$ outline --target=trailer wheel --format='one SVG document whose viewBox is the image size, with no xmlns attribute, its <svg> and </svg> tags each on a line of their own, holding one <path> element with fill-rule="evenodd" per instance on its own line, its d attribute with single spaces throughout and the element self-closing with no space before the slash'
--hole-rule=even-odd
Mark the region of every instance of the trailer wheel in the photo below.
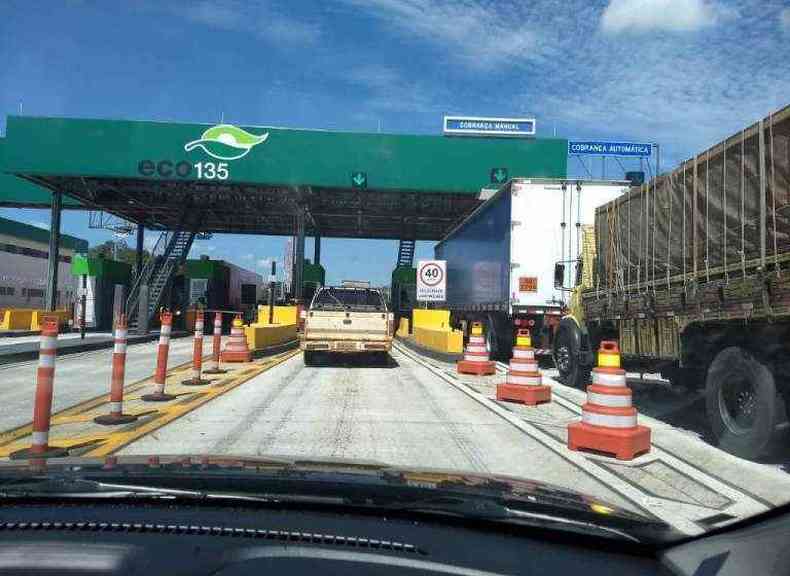
<svg viewBox="0 0 790 576">
<path fill-rule="evenodd" d="M 730 347 L 719 352 L 709 368 L 706 379 L 706 400 L 707 416 L 718 446 L 728 452 L 741 457 L 753 459 L 759 456 L 771 439 L 776 428 L 776 389 L 773 375 L 769 369 L 746 351 L 738 347 Z"/>
<path fill-rule="evenodd" d="M 512 344 L 508 344 L 512 338 L 512 331 L 507 326 L 507 322 L 504 317 L 498 314 L 489 314 L 486 319 L 486 332 L 485 330 L 486 346 L 492 360 L 509 360 L 512 350 Z"/>
<path fill-rule="evenodd" d="M 574 322 L 562 321 L 554 339 L 553 350 L 554 363 L 559 373 L 559 380 L 566 385 L 582 389 L 586 384 L 589 377 L 589 367 L 583 366 L 580 360 L 580 350 L 581 336 Z"/>
</svg>

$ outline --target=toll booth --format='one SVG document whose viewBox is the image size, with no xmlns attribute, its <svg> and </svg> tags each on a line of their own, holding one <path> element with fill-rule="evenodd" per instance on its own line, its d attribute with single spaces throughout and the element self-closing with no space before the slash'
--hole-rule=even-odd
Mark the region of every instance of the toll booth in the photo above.
<svg viewBox="0 0 790 576">
<path fill-rule="evenodd" d="M 314 295 L 319 288 L 325 285 L 325 269 L 319 264 L 313 264 L 310 259 L 305 259 L 303 271 L 303 299 L 306 306 L 311 302 Z"/>
<path fill-rule="evenodd" d="M 201 305 L 204 309 L 235 311 L 246 313 L 250 310 L 254 311 L 264 287 L 263 276 L 221 260 L 212 260 L 207 256 L 202 256 L 198 259 L 187 259 L 174 280 L 172 290 L 172 301 L 175 309 L 189 310 Z M 190 329 L 194 317 L 185 315 L 185 327 Z M 231 317 L 225 314 L 228 324 Z"/>
<path fill-rule="evenodd" d="M 407 266 L 399 266 L 393 270 L 391 278 L 391 309 L 395 316 L 396 326 L 399 325 L 399 318 L 411 318 L 411 314 L 416 302 L 416 268 Z"/>
<path fill-rule="evenodd" d="M 87 328 L 103 331 L 112 331 L 114 316 L 114 308 L 122 306 L 131 282 L 131 265 L 102 257 L 88 257 L 84 255 L 76 254 L 72 257 L 71 272 L 74 277 L 76 298 L 74 308 L 74 325 L 78 327 L 81 316 L 82 297 L 83 291 L 85 296 L 85 324 Z"/>
</svg>

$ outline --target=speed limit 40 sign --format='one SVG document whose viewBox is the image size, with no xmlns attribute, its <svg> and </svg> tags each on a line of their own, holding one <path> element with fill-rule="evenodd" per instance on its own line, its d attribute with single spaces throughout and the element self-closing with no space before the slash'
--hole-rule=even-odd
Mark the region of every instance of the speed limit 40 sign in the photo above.
<svg viewBox="0 0 790 576">
<path fill-rule="evenodd" d="M 442 260 L 418 260 L 416 296 L 418 301 L 446 301 L 446 261 Z"/>
</svg>

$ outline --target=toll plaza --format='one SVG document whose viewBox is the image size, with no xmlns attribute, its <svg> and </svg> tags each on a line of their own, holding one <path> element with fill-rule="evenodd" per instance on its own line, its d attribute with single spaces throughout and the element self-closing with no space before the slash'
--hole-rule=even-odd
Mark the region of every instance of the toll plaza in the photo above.
<svg viewBox="0 0 790 576">
<path fill-rule="evenodd" d="M 0 206 L 50 207 L 51 213 L 50 254 L 57 254 L 60 241 L 60 215 L 63 208 L 102 211 L 136 225 L 138 265 L 125 305 L 132 326 L 143 332 L 159 306 L 165 289 L 199 233 L 237 233 L 294 236 L 295 242 L 293 269 L 294 300 L 301 300 L 305 235 L 315 237 L 314 265 L 320 264 L 320 238 L 400 239 L 397 266 L 411 266 L 416 240 L 438 240 L 511 176 L 553 178 L 566 177 L 567 140 L 552 138 L 472 138 L 460 136 L 376 134 L 245 126 L 9 116 L 6 137 L 0 140 Z M 148 264 L 141 266 L 145 228 L 160 234 Z M 52 309 L 57 288 L 57 274 L 48 275 L 46 304 Z"/>
<path fill-rule="evenodd" d="M 468 339 L 452 325 L 449 309 L 415 309 L 410 323 L 399 321 L 390 353 L 380 365 L 327 358 L 309 365 L 296 348 L 299 315 L 295 306 L 274 307 L 246 327 L 234 310 L 229 336 L 223 334 L 222 311 L 192 315 L 189 339 L 173 330 L 173 314 L 158 305 L 179 269 L 204 282 L 220 275 L 213 261 L 182 265 L 199 233 L 236 233 L 278 235 L 294 238 L 293 297 L 300 300 L 306 235 L 316 239 L 312 264 L 320 264 L 320 237 L 399 239 L 393 282 L 413 282 L 414 242 L 440 239 L 511 178 L 565 178 L 569 142 L 559 139 L 488 137 L 365 134 L 244 126 L 10 117 L 6 137 L 0 140 L 0 205 L 51 209 L 48 261 L 52 272 L 61 241 L 60 217 L 63 210 L 86 210 L 126 221 L 137 234 L 137 267 L 123 305 L 127 314 L 117 314 L 111 347 L 64 354 L 70 334 L 59 334 L 57 319 L 47 313 L 34 353 L 3 366 L 0 461 L 84 456 L 104 459 L 105 466 L 145 455 L 158 467 L 160 454 L 177 454 L 181 468 L 196 465 L 196 454 L 253 454 L 335 458 L 519 476 L 588 494 L 691 535 L 764 512 L 783 502 L 790 480 L 783 451 L 760 463 L 729 456 L 704 440 L 700 391 L 677 392 L 656 376 L 629 373 L 621 366 L 619 346 L 610 341 L 600 348 L 592 378 L 611 384 L 582 390 L 559 380 L 558 369 L 541 366 L 528 329 L 519 328 L 508 364 L 488 354 L 488 326 L 473 321 Z M 480 130 L 490 119 L 448 122 L 451 130 Z M 157 235 L 151 257 L 143 262 L 144 229 Z M 96 284 L 118 285 L 113 270 L 96 270 Z M 50 310 L 57 292 L 57 275 L 51 272 L 46 286 Z M 126 333 L 134 327 L 159 339 L 154 343 Z M 81 276 L 90 274 L 93 263 L 77 261 Z M 162 324 L 157 334 L 146 329 L 157 316 Z M 492 128 L 511 129 L 513 121 Z"/>
</svg>

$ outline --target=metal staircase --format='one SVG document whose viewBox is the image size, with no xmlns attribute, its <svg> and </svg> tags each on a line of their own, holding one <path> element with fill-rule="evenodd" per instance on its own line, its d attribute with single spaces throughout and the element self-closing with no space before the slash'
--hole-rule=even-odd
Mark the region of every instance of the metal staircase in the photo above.
<svg viewBox="0 0 790 576">
<path fill-rule="evenodd" d="M 184 262 L 190 250 L 196 234 L 188 231 L 162 232 L 151 252 L 151 255 L 138 278 L 134 282 L 127 299 L 125 308 L 128 317 L 130 330 L 135 331 L 140 324 L 139 319 L 139 303 L 142 286 L 148 286 L 148 322 L 152 319 L 158 310 L 164 295 L 180 265 Z"/>
<path fill-rule="evenodd" d="M 413 262 L 416 240 L 411 240 L 401 239 L 399 245 L 398 252 L 397 267 L 413 267 Z"/>
</svg>

